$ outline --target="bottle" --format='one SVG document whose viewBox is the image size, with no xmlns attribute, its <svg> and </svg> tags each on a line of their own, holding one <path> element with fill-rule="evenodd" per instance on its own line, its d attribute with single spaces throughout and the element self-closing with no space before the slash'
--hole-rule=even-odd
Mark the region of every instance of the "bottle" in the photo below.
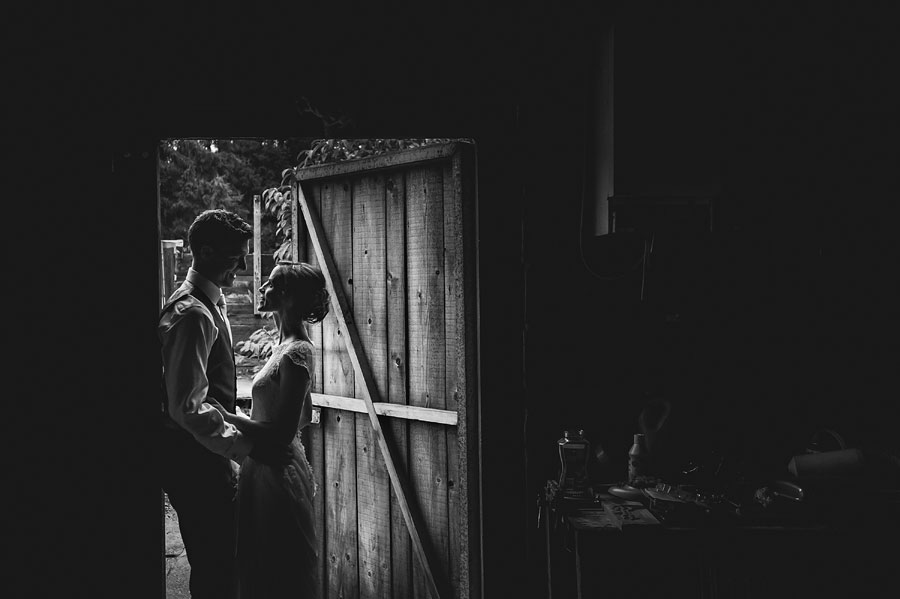
<svg viewBox="0 0 900 599">
<path fill-rule="evenodd" d="M 628 484 L 635 486 L 638 478 L 645 475 L 646 448 L 644 442 L 644 434 L 634 434 L 633 440 L 633 444 L 628 454 Z"/>
</svg>

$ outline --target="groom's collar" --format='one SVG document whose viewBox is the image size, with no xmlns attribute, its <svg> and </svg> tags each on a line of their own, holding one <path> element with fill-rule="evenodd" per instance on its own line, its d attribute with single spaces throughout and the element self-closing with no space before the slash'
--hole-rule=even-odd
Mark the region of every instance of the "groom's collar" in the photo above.
<svg viewBox="0 0 900 599">
<path fill-rule="evenodd" d="M 186 277 L 186 281 L 198 288 L 210 299 L 213 304 L 217 303 L 221 294 L 220 288 L 218 287 L 205 277 L 191 267 L 188 270 Z"/>
</svg>

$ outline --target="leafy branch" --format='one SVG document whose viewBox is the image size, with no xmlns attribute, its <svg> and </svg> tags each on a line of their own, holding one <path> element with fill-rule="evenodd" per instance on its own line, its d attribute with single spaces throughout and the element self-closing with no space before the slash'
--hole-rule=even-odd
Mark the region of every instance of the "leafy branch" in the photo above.
<svg viewBox="0 0 900 599">
<path fill-rule="evenodd" d="M 251 360 L 259 361 L 253 369 L 254 373 L 258 371 L 264 363 L 272 354 L 273 349 L 278 341 L 278 331 L 274 328 L 261 328 L 255 331 L 249 336 L 247 340 L 239 342 L 235 345 L 235 349 L 238 354 L 236 361 L 236 365 L 241 365 L 245 362 Z"/>
<path fill-rule="evenodd" d="M 264 190 L 262 194 L 264 209 L 273 214 L 276 220 L 276 239 L 280 239 L 281 243 L 274 253 L 274 261 L 293 260 L 291 244 L 292 238 L 291 222 L 292 190 L 290 185 L 286 183 L 291 175 L 293 169 L 285 169 L 282 173 L 283 178 L 282 185 Z"/>
</svg>

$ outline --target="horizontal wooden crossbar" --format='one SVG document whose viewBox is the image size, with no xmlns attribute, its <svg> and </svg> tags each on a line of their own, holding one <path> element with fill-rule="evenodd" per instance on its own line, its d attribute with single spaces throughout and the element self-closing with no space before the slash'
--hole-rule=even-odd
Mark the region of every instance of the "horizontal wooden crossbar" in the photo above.
<svg viewBox="0 0 900 599">
<path fill-rule="evenodd" d="M 458 416 L 455 411 L 384 402 L 372 402 L 377 415 L 456 426 Z M 316 393 L 311 393 L 313 406 L 339 409 L 361 413 L 367 413 L 365 401 L 360 399 Z"/>
<path fill-rule="evenodd" d="M 458 421 L 458 414 L 454 411 L 383 402 L 373 402 L 376 414 L 382 416 L 456 426 Z M 313 406 L 350 411 L 358 413 L 367 413 L 364 400 L 348 397 L 316 393 L 311 393 L 311 397 Z M 239 380 L 238 399 L 247 399 L 251 397 L 249 381 Z"/>
</svg>

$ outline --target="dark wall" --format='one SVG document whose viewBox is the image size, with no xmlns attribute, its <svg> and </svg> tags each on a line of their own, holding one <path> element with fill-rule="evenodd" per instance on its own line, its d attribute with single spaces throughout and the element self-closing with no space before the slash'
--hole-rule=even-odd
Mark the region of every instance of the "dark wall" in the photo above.
<svg viewBox="0 0 900 599">
<path fill-rule="evenodd" d="M 714 189 L 721 195 L 717 229 L 708 237 L 656 240 L 642 303 L 637 272 L 613 281 L 597 279 L 585 268 L 632 263 L 640 244 L 598 238 L 579 243 L 585 172 L 585 127 L 591 124 L 592 32 L 609 16 L 564 7 L 499 11 L 450 7 L 441 13 L 328 15 L 223 8 L 216 13 L 130 12 L 98 18 L 58 14 L 27 41 L 39 62 L 24 69 L 30 120 L 47 128 L 40 139 L 53 139 L 53 159 L 32 161 L 29 182 L 46 180 L 50 171 L 66 185 L 54 188 L 46 218 L 68 233 L 31 259 L 53 266 L 54 281 L 74 287 L 88 269 L 98 275 L 98 294 L 66 309 L 78 327 L 59 326 L 60 316 L 45 320 L 73 359 L 53 361 L 57 388 L 25 395 L 30 421 L 43 423 L 23 446 L 32 452 L 21 477 L 42 471 L 47 485 L 21 487 L 38 525 L 51 512 L 62 515 L 63 527 L 31 539 L 30 547 L 57 547 L 55 565 L 76 586 L 104 578 L 112 596 L 137 596 L 136 587 L 156 597 L 161 536 L 158 490 L 153 481 L 155 395 L 151 384 L 159 370 L 155 352 L 121 348 L 153 348 L 156 286 L 155 139 L 171 136 L 320 136 L 322 123 L 296 109 L 302 95 L 326 112 L 351 114 L 356 123 L 341 136 L 474 137 L 478 145 L 485 596 L 527 596 L 541 588 L 542 546 L 534 536 L 534 493 L 553 468 L 553 443 L 563 427 L 581 425 L 613 452 L 625 452 L 644 391 L 663 391 L 672 398 L 685 429 L 743 453 L 760 446 L 778 463 L 804 426 L 839 425 L 849 439 L 884 438 L 895 422 L 886 416 L 895 392 L 893 318 L 893 165 L 885 149 L 896 133 L 883 21 L 862 16 L 840 17 L 821 8 L 802 14 L 713 15 L 685 8 L 664 13 L 636 4 L 619 19 L 616 107 L 616 191 Z M 118 251 L 124 268 L 80 258 L 86 245 Z M 78 354 L 90 351 L 106 360 L 102 372 L 79 368 Z M 31 289 L 47 287 L 46 269 L 29 269 Z M 102 574 L 82 563 L 96 554 L 110 560 Z M 47 314 L 60 314 L 51 294 L 42 297 Z M 86 504 L 54 502 L 61 495 L 86 497 Z M 66 397 L 48 412 L 47 395 Z M 85 468 L 71 468 L 73 447 Z M 34 575 L 33 589 L 54 581 Z M 24 227 L 40 237 L 45 224 Z"/>
<path fill-rule="evenodd" d="M 818 427 L 836 428 L 850 444 L 896 449 L 896 375 L 896 277 L 892 275 L 897 253 L 895 227 L 897 185 L 891 136 L 896 127 L 895 95 L 890 92 L 889 31 L 876 16 L 782 9 L 735 13 L 653 7 L 651 3 L 628 3 L 615 17 L 614 193 L 715 195 L 713 231 L 707 234 L 656 233 L 641 297 L 641 267 L 627 269 L 641 260 L 643 238 L 622 234 L 578 239 L 583 166 L 569 155 L 551 154 L 530 180 L 526 240 L 528 282 L 526 371 L 529 393 L 529 467 L 532 494 L 556 471 L 554 443 L 564 428 L 580 428 L 614 455 L 610 476 L 624 477 L 625 458 L 645 394 L 664 394 L 674 406 L 670 425 L 676 427 L 687 454 L 719 449 L 749 474 L 781 473 L 789 457 L 803 448 Z M 573 75 L 571 81 L 554 72 L 540 89 L 546 103 L 569 106 L 592 74 Z M 539 136 L 557 136 L 561 145 L 583 143 L 582 131 L 556 128 L 540 118 Z M 574 107 L 569 122 L 596 118 L 591 108 Z M 615 275 L 626 269 L 628 275 L 610 280 L 594 275 Z"/>
</svg>

